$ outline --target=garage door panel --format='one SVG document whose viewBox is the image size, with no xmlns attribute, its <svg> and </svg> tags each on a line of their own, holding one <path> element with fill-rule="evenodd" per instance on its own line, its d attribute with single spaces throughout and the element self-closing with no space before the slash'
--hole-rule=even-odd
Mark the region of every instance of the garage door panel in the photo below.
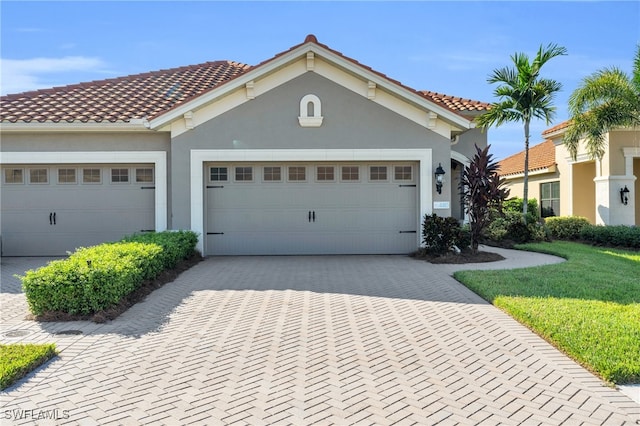
<svg viewBox="0 0 640 426">
<path fill-rule="evenodd" d="M 49 256 L 64 255 L 78 247 L 94 245 L 107 241 L 115 241 L 128 234 L 155 229 L 155 193 L 152 182 L 143 184 L 132 182 L 113 184 L 108 180 L 111 165 L 93 165 L 87 166 L 92 169 L 100 168 L 102 178 L 99 183 L 80 184 L 82 165 L 66 166 L 48 165 L 50 183 L 44 184 L 6 184 L 3 180 L 2 191 L 2 256 Z M 57 167 L 77 169 L 79 182 L 66 184 L 56 183 Z M 119 165 L 116 167 L 129 169 L 132 178 L 137 165 Z M 27 171 L 30 165 L 20 166 Z M 140 189 L 145 186 L 152 189 Z"/>
<path fill-rule="evenodd" d="M 338 172 L 340 167 L 336 166 L 335 181 L 315 181 L 315 164 L 306 164 L 307 182 L 237 182 L 232 180 L 222 183 L 205 182 L 208 187 L 205 193 L 207 235 L 205 239 L 206 253 L 214 255 L 261 255 L 324 254 L 409 253 L 417 248 L 417 186 L 410 183 L 405 185 L 389 180 L 381 182 L 369 180 L 366 175 L 367 164 L 360 164 L 361 175 L 358 181 L 342 181 Z M 253 177 L 257 179 L 261 176 L 261 164 L 243 164 L 242 167 L 253 166 Z M 226 165 L 232 178 L 233 165 Z M 282 170 L 287 170 L 287 164 L 280 164 Z"/>
</svg>

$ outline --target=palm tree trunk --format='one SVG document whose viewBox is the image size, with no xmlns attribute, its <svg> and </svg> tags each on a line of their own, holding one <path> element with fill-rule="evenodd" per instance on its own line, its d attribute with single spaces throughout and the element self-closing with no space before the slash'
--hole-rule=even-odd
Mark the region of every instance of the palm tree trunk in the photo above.
<svg viewBox="0 0 640 426">
<path fill-rule="evenodd" d="M 529 149 L 530 127 L 530 119 L 526 118 L 524 122 L 525 142 L 524 168 L 523 189 L 523 220 L 526 225 L 527 223 L 528 201 L 528 181 Z"/>
</svg>

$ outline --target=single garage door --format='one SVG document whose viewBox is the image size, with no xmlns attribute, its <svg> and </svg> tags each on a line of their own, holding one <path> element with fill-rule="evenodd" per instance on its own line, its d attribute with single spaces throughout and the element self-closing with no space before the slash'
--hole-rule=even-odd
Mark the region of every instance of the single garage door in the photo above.
<svg viewBox="0 0 640 426">
<path fill-rule="evenodd" d="M 1 240 L 3 256 L 53 256 L 64 255 L 77 248 L 120 239 L 127 234 L 155 230 L 154 197 L 154 165 L 135 164 L 97 165 L 18 165 L 4 166 L 2 170 L 1 218 L 2 228 Z"/>
<path fill-rule="evenodd" d="M 293 163 L 235 164 L 211 163 L 205 165 L 206 229 L 206 255 L 282 255 L 305 254 L 390 254 L 409 253 L 417 248 L 418 212 L 417 163 Z"/>
</svg>

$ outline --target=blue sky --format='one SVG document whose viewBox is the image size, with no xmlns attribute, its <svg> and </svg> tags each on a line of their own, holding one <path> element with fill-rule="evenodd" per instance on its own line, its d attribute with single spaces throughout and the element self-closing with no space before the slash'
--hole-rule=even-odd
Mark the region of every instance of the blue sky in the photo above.
<svg viewBox="0 0 640 426">
<path fill-rule="evenodd" d="M 556 101 L 558 112 L 554 123 L 535 122 L 532 128 L 532 143 L 541 142 L 541 131 L 567 118 L 566 105 L 568 97 L 584 77 L 601 68 L 615 65 L 630 73 L 636 44 L 640 41 L 640 2 L 580 1 L 552 2 L 467 1 L 355 2 L 214 2 L 210 1 L 176 2 L 165 1 L 61 2 L 4 1 L 0 2 L 1 30 L 1 93 L 5 94 L 113 77 L 216 60 L 232 60 L 253 65 L 302 42 L 307 34 L 314 33 L 320 42 L 415 89 L 428 90 L 490 102 L 494 101 L 493 87 L 485 81 L 492 70 L 510 64 L 510 54 L 524 51 L 532 56 L 541 44 L 556 43 L 568 48 L 568 56 L 554 59 L 543 70 L 543 75 L 561 81 L 563 88 Z M 523 149 L 523 132 L 520 123 L 489 130 L 489 142 L 497 158 L 503 158 Z"/>
</svg>

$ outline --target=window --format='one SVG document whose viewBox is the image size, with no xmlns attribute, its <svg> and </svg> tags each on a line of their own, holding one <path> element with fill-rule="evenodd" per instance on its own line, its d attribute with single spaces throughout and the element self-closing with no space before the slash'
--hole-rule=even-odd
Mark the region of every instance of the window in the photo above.
<svg viewBox="0 0 640 426">
<path fill-rule="evenodd" d="M 413 180 L 412 171 L 412 166 L 395 166 L 394 169 L 394 179 L 398 181 L 411 181 Z"/>
<path fill-rule="evenodd" d="M 215 182 L 223 181 L 227 181 L 228 179 L 228 171 L 227 167 L 211 167 L 210 170 L 210 181 Z"/>
<path fill-rule="evenodd" d="M 281 181 L 281 167 L 277 166 L 268 166 L 263 168 L 263 175 L 264 181 Z"/>
<path fill-rule="evenodd" d="M 129 182 L 129 170 L 126 168 L 112 168 L 111 171 L 111 182 L 114 183 L 125 183 Z"/>
<path fill-rule="evenodd" d="M 305 181 L 306 179 L 306 168 L 303 166 L 292 166 L 288 167 L 288 177 L 289 181 Z"/>
<path fill-rule="evenodd" d="M 76 182 L 76 169 L 61 168 L 59 169 L 58 170 L 58 183 L 61 184 L 75 184 Z"/>
<path fill-rule="evenodd" d="M 341 169 L 341 179 L 344 181 L 358 181 L 359 179 L 359 167 L 357 166 L 342 166 Z"/>
<path fill-rule="evenodd" d="M 541 184 L 541 199 L 540 203 L 541 209 L 541 216 L 544 217 L 556 216 L 560 214 L 560 190 L 559 181 L 554 182 L 544 183 Z"/>
<path fill-rule="evenodd" d="M 318 166 L 317 169 L 317 180 L 320 181 L 333 181 L 334 179 L 334 167 L 332 166 Z"/>
<path fill-rule="evenodd" d="M 137 168 L 136 171 L 136 183 L 153 183 L 154 179 L 153 168 Z"/>
<path fill-rule="evenodd" d="M 370 166 L 370 180 L 375 181 L 383 181 L 387 180 L 387 166 Z"/>
<path fill-rule="evenodd" d="M 83 175 L 83 179 L 82 182 L 85 183 L 101 183 L 101 170 L 96 168 L 86 168 L 82 170 Z"/>
<path fill-rule="evenodd" d="M 30 183 L 48 183 L 48 170 L 44 168 L 40 168 L 36 169 L 30 169 Z"/>
<path fill-rule="evenodd" d="M 235 180 L 238 181 L 252 181 L 253 179 L 253 172 L 252 167 L 235 167 Z"/>
<path fill-rule="evenodd" d="M 11 169 L 5 169 L 5 183 L 10 184 L 20 184 L 24 183 L 24 178 L 23 169 L 9 168 Z"/>
</svg>

